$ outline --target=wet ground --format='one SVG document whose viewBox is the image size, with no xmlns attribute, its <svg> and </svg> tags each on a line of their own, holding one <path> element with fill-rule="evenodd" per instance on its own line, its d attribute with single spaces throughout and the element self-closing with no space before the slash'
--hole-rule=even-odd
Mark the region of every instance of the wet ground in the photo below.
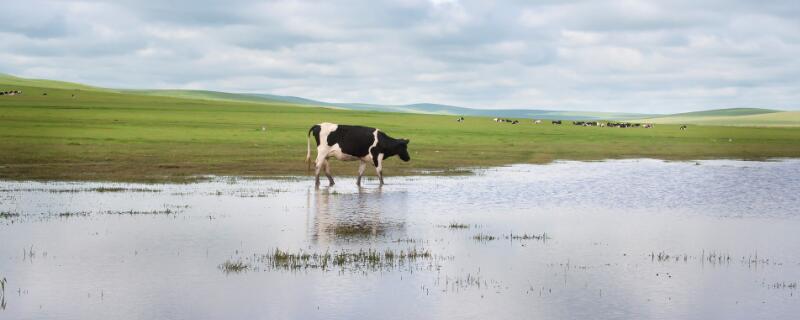
<svg viewBox="0 0 800 320">
<path fill-rule="evenodd" d="M 364 188 L 357 188 L 353 178 L 339 177 L 336 186 L 316 189 L 307 177 L 266 180 L 223 178 L 195 184 L 157 184 L 0 182 L 0 319 L 276 318 L 329 319 L 529 318 L 550 319 L 575 318 L 747 318 L 796 319 L 800 313 L 800 160 L 761 162 L 726 161 L 668 162 L 653 160 L 622 160 L 602 162 L 559 162 L 548 165 L 522 165 L 477 171 L 475 175 L 455 177 L 389 177 L 383 189 L 370 179 Z"/>
</svg>

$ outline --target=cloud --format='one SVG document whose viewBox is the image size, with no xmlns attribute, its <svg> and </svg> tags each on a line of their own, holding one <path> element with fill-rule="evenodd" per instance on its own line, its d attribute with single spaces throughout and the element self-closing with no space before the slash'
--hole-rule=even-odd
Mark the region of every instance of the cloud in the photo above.
<svg viewBox="0 0 800 320">
<path fill-rule="evenodd" d="M 487 108 L 529 108 L 670 113 L 720 107 L 760 107 L 800 110 L 800 64 L 795 57 L 800 56 L 800 9 L 791 1 L 601 1 L 505 1 L 501 2 L 448 0 L 340 1 L 169 1 L 33 1 L 10 3 L 0 14 L 0 71 L 27 77 L 53 78 L 112 87 L 137 88 L 183 88 L 287 94 L 329 101 L 398 104 L 428 102 Z"/>
</svg>

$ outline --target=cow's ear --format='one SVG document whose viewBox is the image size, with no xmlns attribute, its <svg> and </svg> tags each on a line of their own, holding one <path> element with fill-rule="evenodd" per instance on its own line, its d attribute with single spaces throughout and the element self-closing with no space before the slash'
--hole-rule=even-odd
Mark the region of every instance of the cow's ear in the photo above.
<svg viewBox="0 0 800 320">
<path fill-rule="evenodd" d="M 407 145 L 411 142 L 410 141 L 409 139 L 401 139 L 402 143 Z"/>
</svg>

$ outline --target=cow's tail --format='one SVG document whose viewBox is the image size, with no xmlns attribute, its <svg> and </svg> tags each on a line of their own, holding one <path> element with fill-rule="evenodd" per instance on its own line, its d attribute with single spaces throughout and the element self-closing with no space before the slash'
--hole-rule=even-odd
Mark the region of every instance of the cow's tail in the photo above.
<svg viewBox="0 0 800 320">
<path fill-rule="evenodd" d="M 310 170 L 311 153 L 310 146 L 310 136 L 312 129 L 314 128 L 310 129 L 307 135 L 307 155 L 305 161 L 307 165 L 307 172 L 311 171 Z"/>
<path fill-rule="evenodd" d="M 311 157 L 310 140 L 310 136 L 313 131 L 315 126 L 312 126 L 309 130 L 307 134 L 307 154 L 306 158 L 307 168 L 307 172 L 309 172 L 311 168 Z"/>
</svg>

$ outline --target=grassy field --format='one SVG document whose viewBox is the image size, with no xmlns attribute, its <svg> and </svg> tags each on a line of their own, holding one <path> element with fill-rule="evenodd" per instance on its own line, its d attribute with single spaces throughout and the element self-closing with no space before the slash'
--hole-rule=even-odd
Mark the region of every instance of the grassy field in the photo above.
<svg viewBox="0 0 800 320">
<path fill-rule="evenodd" d="M 89 87 L 73 88 L 59 84 L 59 88 L 40 88 L 36 82 L 16 84 L 13 89 L 24 90 L 21 96 L 0 96 L 0 179 L 110 180 L 115 181 L 180 181 L 207 174 L 224 175 L 266 176 L 305 174 L 306 133 L 311 125 L 323 121 L 379 127 L 394 137 L 410 138 L 411 163 L 404 163 L 394 158 L 386 163 L 386 175 L 415 174 L 428 169 L 452 172 L 464 167 L 478 167 L 522 163 L 545 163 L 558 159 L 590 160 L 645 157 L 677 160 L 719 158 L 754 159 L 800 156 L 800 128 L 769 128 L 702 126 L 691 126 L 685 131 L 678 130 L 678 125 L 659 125 L 652 129 L 580 127 L 571 125 L 532 124 L 527 120 L 518 125 L 498 124 L 487 118 L 468 118 L 460 124 L 451 116 L 351 111 L 290 105 L 154 96 L 93 89 Z M 333 162 L 334 175 L 353 175 L 356 171 L 357 163 Z"/>
</svg>

